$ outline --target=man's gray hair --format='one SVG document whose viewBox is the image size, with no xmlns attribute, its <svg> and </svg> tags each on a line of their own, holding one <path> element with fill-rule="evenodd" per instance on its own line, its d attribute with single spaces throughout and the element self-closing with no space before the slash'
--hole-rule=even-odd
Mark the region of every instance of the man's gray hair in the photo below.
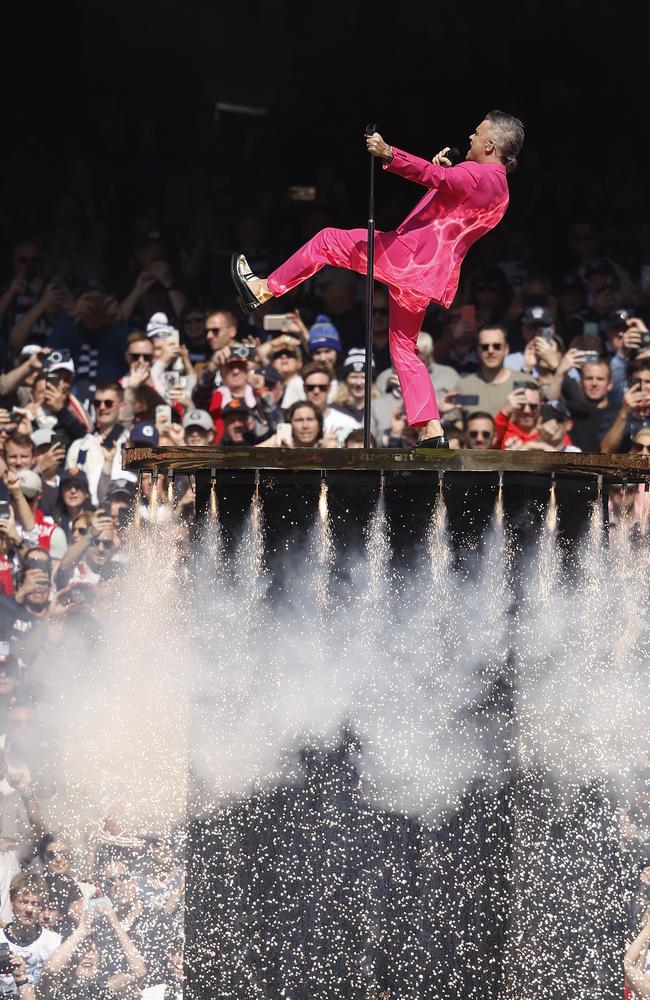
<svg viewBox="0 0 650 1000">
<path fill-rule="evenodd" d="M 521 121 L 512 115 L 495 109 L 486 113 L 485 118 L 491 122 L 493 133 L 500 157 L 508 173 L 513 171 L 517 165 L 517 157 L 524 142 L 524 127 Z"/>
</svg>

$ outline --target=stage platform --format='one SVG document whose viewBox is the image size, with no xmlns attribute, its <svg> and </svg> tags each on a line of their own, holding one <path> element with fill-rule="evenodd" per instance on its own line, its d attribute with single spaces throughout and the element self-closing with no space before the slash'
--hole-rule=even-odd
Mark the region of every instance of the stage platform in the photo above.
<svg viewBox="0 0 650 1000">
<path fill-rule="evenodd" d="M 461 450 L 423 449 L 375 449 L 237 448 L 187 447 L 136 448 L 125 450 L 123 454 L 124 467 L 133 472 L 158 471 L 191 474 L 210 471 L 263 470 L 300 472 L 337 471 L 379 473 L 407 473 L 422 472 L 531 474 L 540 476 L 603 477 L 604 483 L 644 482 L 650 478 L 650 455 L 611 455 L 572 453 L 533 452 L 514 450 Z"/>
</svg>

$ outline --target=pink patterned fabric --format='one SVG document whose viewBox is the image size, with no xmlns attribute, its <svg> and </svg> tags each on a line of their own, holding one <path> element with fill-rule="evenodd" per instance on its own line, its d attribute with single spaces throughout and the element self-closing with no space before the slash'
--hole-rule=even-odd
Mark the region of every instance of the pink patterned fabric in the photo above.
<svg viewBox="0 0 650 1000">
<path fill-rule="evenodd" d="M 417 338 L 428 303 L 432 300 L 449 307 L 457 289 L 461 262 L 473 242 L 496 225 L 506 211 L 508 196 L 505 168 L 499 164 L 480 164 L 467 161 L 452 168 L 442 168 L 393 147 L 394 157 L 386 169 L 418 182 L 430 189 L 395 232 L 376 232 L 374 270 L 376 279 L 386 284 L 390 293 L 389 341 L 392 361 L 399 378 L 409 425 L 420 426 L 440 416 L 427 368 L 417 355 Z M 267 278 L 269 287 L 275 296 L 284 294 L 328 264 L 367 273 L 367 231 L 363 229 L 345 230 L 326 228 L 318 233 Z"/>
</svg>

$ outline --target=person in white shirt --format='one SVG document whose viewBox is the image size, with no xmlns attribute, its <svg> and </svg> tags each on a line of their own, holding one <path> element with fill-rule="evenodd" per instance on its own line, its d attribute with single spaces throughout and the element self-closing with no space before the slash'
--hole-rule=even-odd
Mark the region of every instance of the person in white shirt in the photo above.
<svg viewBox="0 0 650 1000">
<path fill-rule="evenodd" d="M 40 912 L 47 896 L 45 883 L 40 876 L 32 873 L 21 873 L 12 880 L 10 890 L 10 901 L 13 913 L 13 920 L 0 931 L 0 943 L 9 944 L 10 952 L 23 958 L 26 979 L 34 986 L 43 973 L 46 961 L 61 945 L 61 935 L 39 925 Z M 19 996 L 19 991 L 13 975 L 0 975 L 0 990 L 3 996 Z"/>
</svg>

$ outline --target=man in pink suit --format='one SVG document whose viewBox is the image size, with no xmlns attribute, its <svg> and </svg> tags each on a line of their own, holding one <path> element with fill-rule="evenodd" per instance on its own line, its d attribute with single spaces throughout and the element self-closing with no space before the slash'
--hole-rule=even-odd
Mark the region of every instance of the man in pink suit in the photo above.
<svg viewBox="0 0 650 1000">
<path fill-rule="evenodd" d="M 417 339 L 425 312 L 430 300 L 449 308 L 457 290 L 461 264 L 471 245 L 500 221 L 508 205 L 507 173 L 514 169 L 525 136 L 520 120 L 497 110 L 489 112 L 471 135 L 465 161 L 453 167 L 444 149 L 429 162 L 386 144 L 378 132 L 366 137 L 369 152 L 383 160 L 384 169 L 424 185 L 428 191 L 394 232 L 376 232 L 374 270 L 376 278 L 388 285 L 390 297 L 390 354 L 400 382 L 408 424 L 419 428 L 419 443 L 431 447 L 445 447 L 436 399 L 427 368 L 417 355 Z M 327 264 L 367 273 L 367 230 L 326 228 L 321 231 L 264 280 L 252 274 L 244 255 L 234 254 L 231 270 L 244 312 L 249 312 L 273 296 L 281 296 Z"/>
</svg>

